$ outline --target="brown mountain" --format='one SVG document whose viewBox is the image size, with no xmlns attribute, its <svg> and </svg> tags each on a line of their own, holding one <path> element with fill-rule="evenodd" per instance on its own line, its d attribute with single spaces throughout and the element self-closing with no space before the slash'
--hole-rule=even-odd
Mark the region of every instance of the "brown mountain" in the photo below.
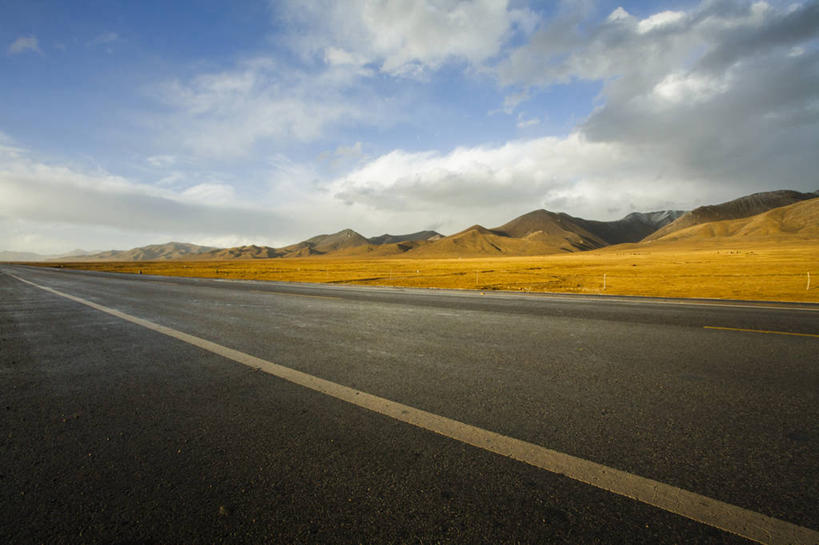
<svg viewBox="0 0 819 545">
<path fill-rule="evenodd" d="M 543 210 L 537 210 L 518 217 L 503 225 L 490 230 L 480 225 L 475 225 L 453 235 L 445 237 L 408 252 L 409 257 L 471 257 L 507 255 L 512 256 L 540 255 L 598 248 L 606 245 L 605 242 L 576 224 L 570 216 L 563 214 L 557 214 Z"/>
<path fill-rule="evenodd" d="M 397 256 L 426 245 L 436 240 L 441 239 L 442 235 L 434 231 L 427 230 L 409 234 L 397 235 L 385 234 L 367 239 L 368 245 L 357 244 L 333 251 L 331 255 L 339 257 L 348 257 L 365 258 Z"/>
<path fill-rule="evenodd" d="M 520 216 L 499 227 L 493 228 L 492 232 L 514 238 L 522 238 L 527 237 L 549 243 L 560 249 L 570 250 L 568 251 L 593 249 L 608 245 L 604 240 L 580 226 L 573 217 L 562 213 L 556 213 L 540 209 Z"/>
<path fill-rule="evenodd" d="M 427 245 L 431 243 L 433 239 L 425 240 L 410 240 L 399 242 L 379 244 L 371 244 L 354 246 L 336 251 L 328 255 L 336 257 L 346 257 L 363 258 L 386 257 L 397 256 Z"/>
<path fill-rule="evenodd" d="M 358 233 L 350 229 L 345 229 L 336 233 L 328 235 L 319 235 L 306 241 L 316 252 L 323 253 L 327 253 L 338 250 L 351 247 L 367 244 L 368 240 Z"/>
<path fill-rule="evenodd" d="M 353 231 L 346 230 L 334 235 L 322 235 L 279 250 L 284 257 L 300 257 L 312 255 L 330 255 L 340 257 L 386 257 L 400 255 L 411 257 L 471 257 L 507 255 L 512 256 L 540 255 L 596 249 L 611 244 L 610 240 L 623 240 L 634 241 L 642 239 L 646 234 L 678 217 L 681 212 L 668 211 L 644 214 L 633 214 L 615 222 L 594 222 L 544 210 L 535 210 L 490 230 L 478 224 L 453 235 L 444 237 L 433 231 L 424 231 L 407 235 L 386 235 L 365 239 Z M 600 236 L 594 230 L 604 234 Z"/>
<path fill-rule="evenodd" d="M 197 258 L 201 259 L 216 260 L 243 259 L 260 259 L 281 257 L 281 253 L 274 248 L 266 246 L 248 245 L 223 249 L 216 249 L 209 252 L 198 254 Z"/>
<path fill-rule="evenodd" d="M 350 229 L 345 229 L 333 234 L 325 234 L 319 235 L 298 243 L 284 247 L 279 250 L 283 257 L 304 257 L 314 255 L 324 255 L 348 248 L 365 245 L 369 244 L 368 240 L 358 233 Z"/>
<path fill-rule="evenodd" d="M 777 244 L 819 240 L 819 197 L 776 208 L 747 218 L 733 219 L 698 224 L 669 233 L 659 238 L 644 242 L 643 244 L 661 245 L 687 243 L 729 243 L 752 242 L 756 244 Z"/>
<path fill-rule="evenodd" d="M 155 261 L 196 258 L 201 254 L 217 250 L 217 248 L 177 242 L 144 246 L 123 251 L 113 250 L 93 254 L 78 256 L 68 256 L 60 258 L 54 261 Z"/>
<path fill-rule="evenodd" d="M 393 244 L 396 243 L 429 240 L 442 238 L 442 235 L 433 230 L 426 230 L 414 233 L 401 235 L 395 235 L 385 234 L 367 239 L 370 244 L 375 245 Z"/>
<path fill-rule="evenodd" d="M 819 197 L 818 193 L 805 193 L 789 190 L 779 190 L 777 191 L 756 193 L 720 204 L 699 207 L 684 214 L 664 227 L 647 236 L 644 241 L 656 240 L 666 236 L 671 233 L 696 225 L 711 222 L 750 217 L 776 208 Z"/>
<path fill-rule="evenodd" d="M 504 255 L 513 252 L 520 254 L 520 247 L 510 248 L 516 243 L 508 237 L 493 232 L 480 225 L 474 225 L 458 233 L 434 241 L 408 252 L 408 257 L 472 257 L 494 255 Z"/>
</svg>

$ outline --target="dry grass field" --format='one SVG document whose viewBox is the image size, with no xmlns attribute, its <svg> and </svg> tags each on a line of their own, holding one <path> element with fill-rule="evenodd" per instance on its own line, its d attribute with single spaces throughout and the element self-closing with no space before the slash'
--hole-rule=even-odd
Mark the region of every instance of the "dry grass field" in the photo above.
<svg viewBox="0 0 819 545">
<path fill-rule="evenodd" d="M 533 257 L 426 259 L 385 258 L 381 259 L 305 258 L 220 261 L 216 262 L 184 261 L 40 264 L 44 266 L 129 273 L 233 279 L 245 279 L 392 286 L 572 293 L 812 302 L 819 302 L 819 241 L 789 245 L 759 244 L 738 244 L 734 247 L 700 242 L 695 245 L 620 245 L 592 251 Z M 808 272 L 812 277 L 808 287 Z"/>
</svg>

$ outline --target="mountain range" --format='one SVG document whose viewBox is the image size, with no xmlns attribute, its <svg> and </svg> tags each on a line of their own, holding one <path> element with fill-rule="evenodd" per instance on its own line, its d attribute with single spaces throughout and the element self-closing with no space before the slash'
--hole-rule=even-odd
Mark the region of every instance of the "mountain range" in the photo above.
<svg viewBox="0 0 819 545">
<path fill-rule="evenodd" d="M 816 198 L 819 192 L 805 193 L 789 190 L 776 191 L 752 194 L 724 203 L 699 207 L 682 215 L 669 224 L 646 236 L 645 240 L 658 240 L 669 234 L 695 225 L 712 222 L 746 218 L 777 208 Z"/>
<path fill-rule="evenodd" d="M 125 251 L 87 252 L 51 258 L 60 261 L 155 261 L 180 259 L 213 260 L 281 258 L 323 256 L 356 258 L 402 256 L 410 258 L 442 257 L 526 256 L 585 251 L 626 243 L 654 246 L 696 241 L 746 241 L 819 240 L 819 192 L 808 193 L 786 190 L 751 194 L 728 202 L 700 207 L 690 211 L 671 210 L 632 213 L 617 221 L 595 221 L 543 210 L 535 210 L 492 229 L 477 224 L 447 237 L 431 230 L 402 235 L 385 234 L 368 238 L 348 228 L 332 234 L 323 234 L 280 248 L 252 245 L 229 248 L 217 248 L 177 242 L 141 247 Z M 0 252 L 0 261 L 44 261 L 48 257 L 18 252 Z"/>
</svg>

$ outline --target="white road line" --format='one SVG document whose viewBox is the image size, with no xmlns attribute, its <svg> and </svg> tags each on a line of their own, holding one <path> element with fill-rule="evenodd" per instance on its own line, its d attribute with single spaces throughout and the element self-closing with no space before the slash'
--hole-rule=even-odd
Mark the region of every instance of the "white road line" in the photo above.
<svg viewBox="0 0 819 545">
<path fill-rule="evenodd" d="M 265 360 L 171 328 L 53 289 L 7 273 L 18 280 L 57 295 L 182 341 L 296 384 L 352 404 L 461 442 L 615 493 L 761 543 L 776 545 L 819 545 L 819 532 L 666 484 L 477 427 L 357 390 Z"/>
</svg>

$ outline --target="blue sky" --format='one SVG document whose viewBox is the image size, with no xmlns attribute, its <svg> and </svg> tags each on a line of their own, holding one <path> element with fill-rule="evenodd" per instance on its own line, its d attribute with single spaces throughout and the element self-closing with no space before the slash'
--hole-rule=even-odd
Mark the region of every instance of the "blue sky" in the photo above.
<svg viewBox="0 0 819 545">
<path fill-rule="evenodd" d="M 349 226 L 367 236 L 432 229 L 448 234 L 478 222 L 491 227 L 538 207 L 594 219 L 615 219 L 633 211 L 692 207 L 770 189 L 819 190 L 816 144 L 819 140 L 819 4 L 709 0 L 701 2 L 539 2 L 430 0 L 333 2 L 309 0 L 269 2 L 74 2 L 0 1 L 0 249 L 56 253 L 76 248 L 109 249 L 180 240 L 220 246 L 254 243 L 278 246 Z"/>
</svg>

